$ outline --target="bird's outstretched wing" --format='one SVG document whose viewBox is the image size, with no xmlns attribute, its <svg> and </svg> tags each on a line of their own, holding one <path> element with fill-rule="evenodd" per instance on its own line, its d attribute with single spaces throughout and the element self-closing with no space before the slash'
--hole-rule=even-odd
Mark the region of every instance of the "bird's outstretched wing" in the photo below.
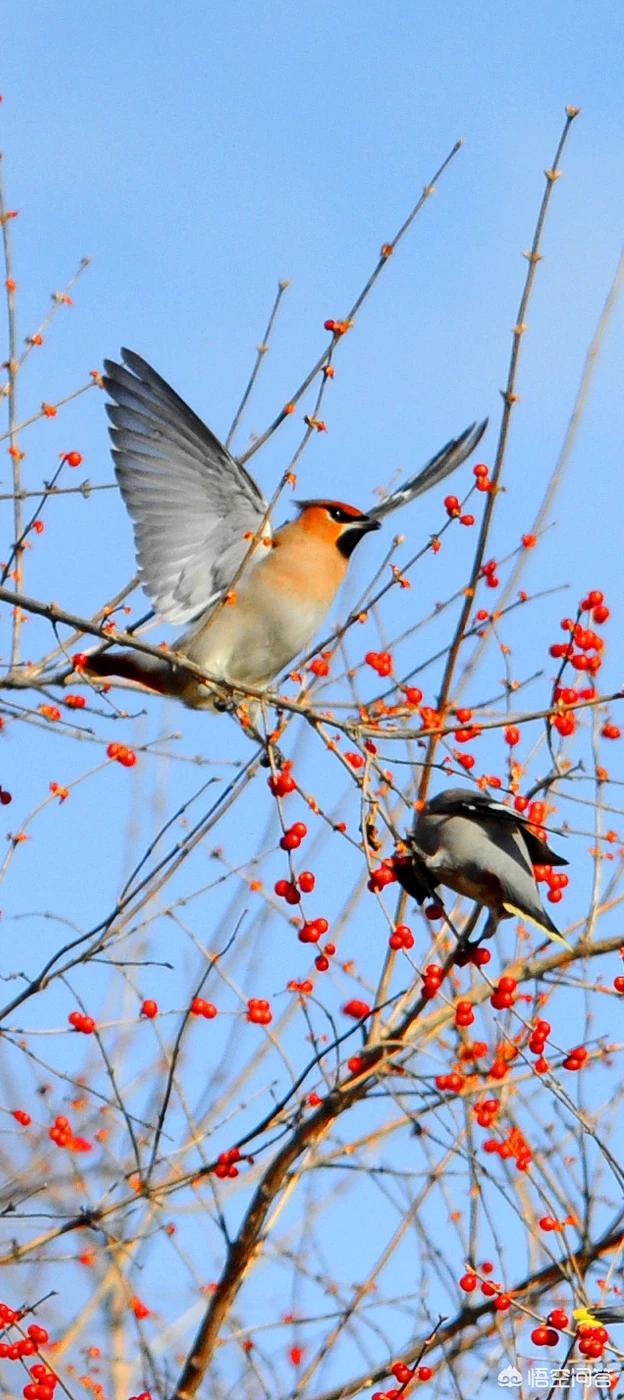
<svg viewBox="0 0 624 1400">
<path fill-rule="evenodd" d="M 430 800 L 427 810 L 438 815 L 472 817 L 477 821 L 496 824 L 515 830 L 523 840 L 532 863 L 561 866 L 569 863 L 564 857 L 552 850 L 549 845 L 533 832 L 524 817 L 513 809 L 494 799 L 477 789 L 454 788 L 445 790 Z"/>
<path fill-rule="evenodd" d="M 471 424 L 459 437 L 448 442 L 421 470 L 418 474 L 409 479 L 383 499 L 368 512 L 372 518 L 380 519 L 392 511 L 407 504 L 413 499 L 436 485 L 462 464 L 478 445 L 488 425 L 488 419 L 478 424 Z"/>
<path fill-rule="evenodd" d="M 227 589 L 248 551 L 250 538 L 257 530 L 268 506 L 252 477 L 229 453 L 213 433 L 142 357 L 123 348 L 121 354 L 125 366 L 106 360 L 104 384 L 112 402 L 107 404 L 115 470 L 124 501 L 134 524 L 136 551 L 142 583 L 158 612 L 171 622 L 184 623 L 201 613 Z M 262 536 L 270 539 L 270 526 L 267 521 Z"/>
</svg>

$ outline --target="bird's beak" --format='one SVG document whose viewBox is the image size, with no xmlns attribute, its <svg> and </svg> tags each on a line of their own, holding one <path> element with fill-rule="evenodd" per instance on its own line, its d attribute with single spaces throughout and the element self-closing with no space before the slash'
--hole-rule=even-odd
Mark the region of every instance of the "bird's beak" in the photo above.
<svg viewBox="0 0 624 1400">
<path fill-rule="evenodd" d="M 349 560 L 357 545 L 366 534 L 379 528 L 380 522 L 374 517 L 363 515 L 344 526 L 337 542 L 337 548 L 344 558 Z"/>
</svg>

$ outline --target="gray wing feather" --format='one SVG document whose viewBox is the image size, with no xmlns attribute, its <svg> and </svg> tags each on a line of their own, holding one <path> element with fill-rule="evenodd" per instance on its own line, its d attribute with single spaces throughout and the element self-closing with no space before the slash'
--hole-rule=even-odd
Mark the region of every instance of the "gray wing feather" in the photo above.
<svg viewBox="0 0 624 1400">
<path fill-rule="evenodd" d="M 425 466 L 419 473 L 404 483 L 368 512 L 371 517 L 379 519 L 394 510 L 409 503 L 410 501 L 439 483 L 460 466 L 474 450 L 483 436 L 488 425 L 488 419 L 478 424 L 471 424 L 458 438 L 450 440 Z"/>
<path fill-rule="evenodd" d="M 494 839 L 497 827 L 515 831 L 526 847 L 531 863 L 561 866 L 570 863 L 531 830 L 525 818 L 520 813 L 476 789 L 452 788 L 437 794 L 428 804 L 427 810 L 438 815 L 461 815 L 481 824 Z"/>
<path fill-rule="evenodd" d="M 158 611 L 171 622 L 184 623 L 202 612 L 223 593 L 238 570 L 249 547 L 249 535 L 255 533 L 266 510 L 266 502 L 252 477 L 229 453 L 214 434 L 149 364 L 134 352 L 121 350 L 124 365 L 106 360 L 104 384 L 112 401 L 107 406 L 115 471 L 126 507 L 134 523 L 136 552 L 142 583 Z M 271 538 L 268 523 L 263 530 L 264 538 Z"/>
</svg>

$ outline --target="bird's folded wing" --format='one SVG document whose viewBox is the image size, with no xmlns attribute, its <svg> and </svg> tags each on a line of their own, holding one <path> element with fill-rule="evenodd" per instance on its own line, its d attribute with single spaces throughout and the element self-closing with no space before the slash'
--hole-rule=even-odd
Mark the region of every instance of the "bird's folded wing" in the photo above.
<svg viewBox="0 0 624 1400">
<path fill-rule="evenodd" d="M 205 610 L 229 586 L 248 550 L 250 539 L 258 529 L 268 506 L 255 482 L 202 421 L 139 355 L 122 349 L 123 365 L 106 360 L 104 383 L 112 402 L 107 405 L 116 474 L 126 507 L 134 523 L 135 541 L 141 580 L 156 609 L 171 622 L 184 623 Z M 262 537 L 270 539 L 270 523 L 265 524 Z"/>
<path fill-rule="evenodd" d="M 531 829 L 524 816 L 478 790 L 458 788 L 446 790 L 434 797 L 428 805 L 431 812 L 440 815 L 471 817 L 482 825 L 495 841 L 496 825 L 514 830 L 524 840 L 531 863 L 560 866 L 569 864 L 568 860 L 557 853 Z"/>
<path fill-rule="evenodd" d="M 478 445 L 488 425 L 488 419 L 478 424 L 471 424 L 459 437 L 448 442 L 421 470 L 418 474 L 408 480 L 382 500 L 368 512 L 372 518 L 379 519 L 399 507 L 403 506 L 441 481 L 462 464 Z"/>
</svg>

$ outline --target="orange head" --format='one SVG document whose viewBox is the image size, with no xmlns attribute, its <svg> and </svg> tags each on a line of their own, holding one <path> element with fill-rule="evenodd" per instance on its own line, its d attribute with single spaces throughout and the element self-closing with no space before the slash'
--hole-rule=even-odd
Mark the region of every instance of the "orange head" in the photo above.
<svg viewBox="0 0 624 1400">
<path fill-rule="evenodd" d="M 300 512 L 297 523 L 304 531 L 313 533 L 316 537 L 334 545 L 344 559 L 349 559 L 356 546 L 366 533 L 379 528 L 381 522 L 348 504 L 333 500 L 321 499 L 319 500 L 306 500 L 297 502 Z"/>
</svg>

